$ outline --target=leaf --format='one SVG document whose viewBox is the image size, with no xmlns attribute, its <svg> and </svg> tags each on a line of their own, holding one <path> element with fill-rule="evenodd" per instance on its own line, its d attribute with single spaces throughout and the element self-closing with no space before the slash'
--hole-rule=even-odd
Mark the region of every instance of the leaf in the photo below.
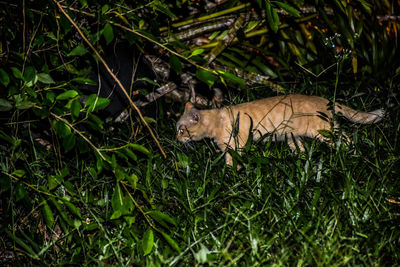
<svg viewBox="0 0 400 267">
<path fill-rule="evenodd" d="M 48 227 L 51 229 L 54 223 L 54 216 L 52 211 L 50 207 L 47 202 L 47 201 L 44 200 L 43 203 L 42 210 L 44 218 Z"/>
<path fill-rule="evenodd" d="M 22 199 L 26 196 L 26 192 L 24 186 L 25 185 L 21 182 L 18 182 L 15 188 L 16 196 L 16 201 L 18 201 Z"/>
<path fill-rule="evenodd" d="M 112 207 L 114 211 L 114 212 L 119 211 L 121 212 L 121 216 L 122 214 L 122 208 L 124 203 L 123 200 L 124 198 L 123 193 L 120 187 L 119 183 L 117 183 L 114 190 L 111 201 Z"/>
<path fill-rule="evenodd" d="M 196 73 L 197 78 L 202 81 L 204 82 L 210 87 L 214 84 L 217 79 L 218 78 L 211 73 L 207 71 L 203 70 L 197 70 Z"/>
<path fill-rule="evenodd" d="M 130 176 L 128 175 L 125 177 L 127 181 L 131 184 L 133 190 L 137 190 L 136 189 L 138 178 L 135 174 L 131 174 Z"/>
<path fill-rule="evenodd" d="M 22 110 L 31 108 L 33 105 L 33 103 L 26 98 L 28 97 L 21 97 L 21 95 L 15 95 L 13 96 L 15 103 L 15 107 L 18 109 Z"/>
<path fill-rule="evenodd" d="M 141 145 L 137 144 L 129 144 L 129 148 L 130 147 L 134 150 L 138 151 L 147 155 L 151 154 L 148 149 Z"/>
<path fill-rule="evenodd" d="M 70 112 L 71 110 L 71 114 L 74 118 L 78 118 L 80 113 L 80 111 L 82 108 L 81 104 L 80 104 L 79 100 L 74 100 L 71 105 Z"/>
<path fill-rule="evenodd" d="M 232 83 L 234 83 L 238 84 L 242 86 L 244 86 L 246 85 L 245 81 L 238 77 L 234 74 L 227 72 L 219 70 L 218 69 L 218 73 L 222 74 L 223 78 L 224 78 L 228 81 Z"/>
<path fill-rule="evenodd" d="M 21 169 L 13 171 L 13 173 L 11 175 L 21 178 L 22 177 L 25 175 L 25 171 L 23 170 L 19 170 Z"/>
<path fill-rule="evenodd" d="M 88 112 L 96 111 L 97 110 L 102 109 L 108 106 L 110 102 L 111 101 L 107 98 L 98 97 L 96 94 L 91 94 L 86 101 L 85 106 L 88 106 Z"/>
<path fill-rule="evenodd" d="M 103 7 L 102 5 L 101 14 L 105 14 L 109 9 L 109 5 L 105 4 Z"/>
<path fill-rule="evenodd" d="M 60 94 L 55 98 L 58 100 L 64 100 L 73 98 L 77 96 L 78 94 L 78 92 L 74 90 L 69 90 L 67 91 L 66 91 Z"/>
<path fill-rule="evenodd" d="M 23 79 L 22 72 L 18 69 L 14 67 L 11 67 L 11 70 L 15 78 L 23 80 L 21 79 Z"/>
<path fill-rule="evenodd" d="M 154 243 L 154 235 L 153 230 L 149 227 L 146 231 L 143 236 L 142 242 L 142 246 L 143 254 L 144 256 L 148 255 L 151 251 L 153 247 Z"/>
<path fill-rule="evenodd" d="M 146 214 L 150 215 L 154 220 L 158 222 L 165 227 L 168 228 L 168 225 L 169 224 L 176 226 L 177 225 L 174 219 L 168 215 L 158 210 L 151 210 L 153 211 L 148 211 Z M 169 223 L 167 224 L 165 223 Z"/>
<path fill-rule="evenodd" d="M 37 74 L 37 77 L 39 81 L 45 84 L 51 84 L 55 83 L 51 76 L 49 74 L 45 73 L 41 73 Z"/>
<path fill-rule="evenodd" d="M 50 103 L 54 103 L 56 96 L 54 92 L 50 91 L 46 93 L 46 98 Z"/>
<path fill-rule="evenodd" d="M 144 120 L 148 123 L 157 123 L 157 121 L 153 118 L 145 116 L 144 115 Z"/>
<path fill-rule="evenodd" d="M 24 71 L 23 78 L 25 82 L 29 82 L 33 80 L 35 78 L 36 72 L 35 68 L 31 66 L 28 66 Z"/>
<path fill-rule="evenodd" d="M 174 19 L 178 17 L 173 13 L 171 11 L 168 7 L 167 5 L 160 1 L 152 1 L 150 3 L 153 8 L 158 10 Z"/>
<path fill-rule="evenodd" d="M 74 225 L 73 220 L 68 217 L 66 212 L 64 208 L 62 207 L 58 201 L 53 198 L 55 197 L 50 197 L 50 199 L 49 199 L 52 205 L 56 208 L 59 213 L 61 217 L 68 225 L 73 227 Z"/>
<path fill-rule="evenodd" d="M 9 75 L 1 68 L 0 69 L 0 82 L 6 87 L 7 87 L 10 81 Z"/>
<path fill-rule="evenodd" d="M 190 57 L 198 55 L 204 52 L 204 49 L 197 49 L 193 51 L 189 57 L 190 59 Z"/>
<path fill-rule="evenodd" d="M 293 16 L 298 17 L 300 17 L 300 12 L 293 7 L 287 4 L 282 2 L 274 1 L 273 3 L 277 5 L 284 10 Z"/>
<path fill-rule="evenodd" d="M 63 138 L 71 134 L 71 130 L 69 126 L 64 123 L 60 121 L 56 121 L 54 125 L 54 128 L 59 136 L 62 138 Z"/>
<path fill-rule="evenodd" d="M 63 139 L 63 143 L 62 143 L 65 150 L 65 152 L 67 152 L 71 150 L 75 147 L 76 142 L 76 138 L 74 134 L 71 133 L 71 134 L 67 136 Z"/>
<path fill-rule="evenodd" d="M 108 22 L 104 27 L 103 31 L 103 35 L 106 41 L 106 43 L 107 45 L 113 41 L 114 37 L 113 29 L 111 25 Z"/>
<path fill-rule="evenodd" d="M 81 77 L 75 77 L 77 78 L 73 78 L 73 79 L 69 81 L 74 82 L 85 84 L 96 85 L 96 82 L 95 82 L 89 78 Z"/>
<path fill-rule="evenodd" d="M 8 111 L 12 109 L 12 105 L 11 104 L 8 100 L 0 98 L 0 112 Z"/>
<path fill-rule="evenodd" d="M 178 245 L 175 240 L 174 240 L 167 234 L 162 231 L 160 231 L 160 232 L 166 240 L 171 246 L 174 249 L 179 253 L 181 252 L 181 250 L 179 246 Z"/>
<path fill-rule="evenodd" d="M 171 67 L 178 75 L 181 74 L 182 70 L 182 64 L 177 56 L 176 56 L 172 54 L 170 57 L 169 62 L 169 63 Z"/>
<path fill-rule="evenodd" d="M 78 46 L 74 48 L 71 52 L 67 54 L 68 57 L 73 56 L 80 56 L 84 55 L 89 51 L 81 44 L 78 45 Z"/>
<path fill-rule="evenodd" d="M 266 13 L 268 22 L 271 28 L 274 32 L 277 32 L 278 30 L 278 26 L 279 20 L 277 21 L 275 20 L 277 16 L 276 10 L 274 9 L 268 1 L 266 1 Z"/>
<path fill-rule="evenodd" d="M 58 185 L 62 183 L 63 179 L 60 175 L 49 175 L 48 177 L 48 181 L 47 186 L 50 191 L 57 187 Z"/>
<path fill-rule="evenodd" d="M 110 220 L 112 220 L 120 218 L 122 215 L 122 214 L 121 210 L 117 210 L 115 211 L 114 211 L 110 218 Z"/>
<path fill-rule="evenodd" d="M 74 204 L 67 200 L 63 199 L 63 202 L 71 212 L 77 216 L 77 217 L 82 218 L 82 216 L 80 212 L 79 208 L 77 208 Z"/>
<path fill-rule="evenodd" d="M 124 151 L 126 155 L 130 158 L 135 161 L 137 161 L 138 157 L 137 159 L 136 153 L 135 155 L 129 148 L 125 148 Z"/>
</svg>

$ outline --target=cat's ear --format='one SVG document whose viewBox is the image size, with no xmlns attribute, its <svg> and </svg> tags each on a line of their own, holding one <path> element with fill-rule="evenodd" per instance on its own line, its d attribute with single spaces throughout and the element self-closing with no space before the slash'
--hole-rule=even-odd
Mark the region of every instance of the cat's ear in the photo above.
<svg viewBox="0 0 400 267">
<path fill-rule="evenodd" d="M 196 123 L 200 121 L 200 114 L 199 110 L 195 109 L 193 110 L 192 111 L 192 118 Z"/>
<path fill-rule="evenodd" d="M 184 110 L 185 113 L 189 111 L 194 108 L 196 107 L 189 101 L 187 103 L 186 101 L 185 108 L 185 112 Z"/>
</svg>

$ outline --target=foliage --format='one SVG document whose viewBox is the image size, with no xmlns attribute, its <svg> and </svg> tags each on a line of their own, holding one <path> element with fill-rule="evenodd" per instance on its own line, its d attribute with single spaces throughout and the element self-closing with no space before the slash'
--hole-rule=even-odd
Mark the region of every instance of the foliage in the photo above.
<svg viewBox="0 0 400 267">
<path fill-rule="evenodd" d="M 333 1 L 329 5 L 323 1 L 255 1 L 251 3 L 232 0 L 219 5 L 205 7 L 195 1 L 98 1 L 86 0 L 62 2 L 62 10 L 56 1 L 40 0 L 12 3 L 0 2 L 0 56 L 0 138 L 1 252 L 0 262 L 6 264 L 68 264 L 171 265 L 196 263 L 253 265 L 258 264 L 340 265 L 345 264 L 392 264 L 400 261 L 399 202 L 399 111 L 396 96 L 400 66 L 396 21 L 382 19 L 392 9 L 390 1 Z M 225 166 L 223 156 L 211 142 L 193 143 L 194 149 L 187 149 L 175 141 L 174 120 L 167 116 L 167 112 L 181 107 L 160 103 L 157 121 L 147 118 L 169 156 L 165 158 L 140 120 L 117 124 L 101 112 L 110 104 L 110 100 L 82 90 L 84 85 L 96 83 L 90 77 L 101 62 L 62 11 L 68 14 L 97 51 L 103 56 L 110 45 L 123 40 L 143 54 L 162 51 L 160 55 L 177 75 L 189 72 L 207 87 L 223 87 L 234 103 L 272 95 L 271 90 L 321 95 L 364 110 L 394 102 L 396 106 L 388 105 L 388 118 L 378 126 L 345 126 L 352 135 L 354 146 L 349 148 L 339 143 L 331 147 L 306 141 L 307 153 L 293 153 L 283 144 L 270 142 L 248 145 L 241 155 L 233 151 L 235 162 L 245 166 L 240 172 Z M 209 42 L 199 44 L 192 41 L 205 36 Z M 231 23 L 229 27 L 212 28 L 224 22 Z M 198 29 L 202 36 L 192 35 Z"/>
</svg>

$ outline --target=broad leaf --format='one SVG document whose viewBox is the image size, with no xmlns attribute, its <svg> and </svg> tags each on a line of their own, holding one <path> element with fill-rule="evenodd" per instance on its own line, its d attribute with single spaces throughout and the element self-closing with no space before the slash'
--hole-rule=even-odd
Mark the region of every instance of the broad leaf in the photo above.
<svg viewBox="0 0 400 267">
<path fill-rule="evenodd" d="M 142 246 L 143 254 L 144 256 L 148 255 L 151 251 L 154 244 L 154 235 L 153 230 L 149 227 L 146 231 L 143 236 L 142 242 Z"/>
</svg>

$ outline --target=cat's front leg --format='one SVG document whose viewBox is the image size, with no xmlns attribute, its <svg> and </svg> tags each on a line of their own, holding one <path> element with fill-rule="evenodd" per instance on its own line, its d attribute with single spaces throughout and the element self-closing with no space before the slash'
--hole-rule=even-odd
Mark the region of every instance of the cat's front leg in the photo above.
<svg viewBox="0 0 400 267">
<path fill-rule="evenodd" d="M 225 158 L 226 164 L 232 167 L 233 165 L 233 161 L 232 157 L 229 152 L 226 152 L 225 154 Z"/>
</svg>

